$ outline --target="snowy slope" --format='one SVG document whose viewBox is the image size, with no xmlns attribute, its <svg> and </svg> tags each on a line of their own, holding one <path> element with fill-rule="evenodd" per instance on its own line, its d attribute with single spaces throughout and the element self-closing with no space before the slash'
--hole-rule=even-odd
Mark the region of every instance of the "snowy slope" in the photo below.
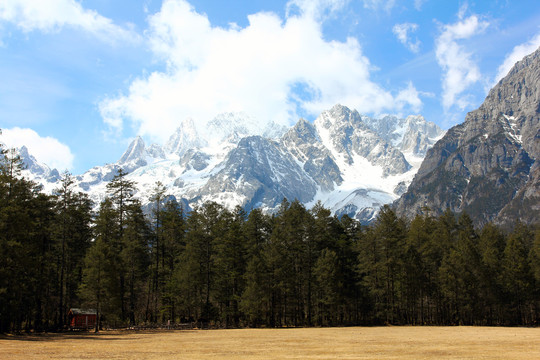
<svg viewBox="0 0 540 360">
<path fill-rule="evenodd" d="M 356 111 L 352 111 L 345 107 L 337 105 L 331 110 L 323 112 L 315 121 L 315 126 L 324 146 L 329 150 L 339 169 L 342 180 L 332 191 L 320 190 L 308 206 L 318 201 L 338 215 L 347 214 L 364 222 L 369 222 L 375 216 L 382 205 L 390 203 L 398 198 L 405 189 L 406 185 L 412 181 L 417 168 L 409 164 L 402 153 L 365 124 L 362 118 Z"/>
<path fill-rule="evenodd" d="M 39 163 L 34 156 L 30 154 L 26 146 L 14 150 L 16 150 L 26 168 L 23 172 L 23 175 L 29 180 L 33 181 L 42 186 L 44 192 L 51 193 L 58 187 L 58 182 L 60 179 L 60 175 L 57 169 L 51 169 L 45 164 Z"/>
<path fill-rule="evenodd" d="M 97 205 L 106 197 L 106 186 L 120 168 L 129 173 L 126 178 L 137 183 L 137 197 L 147 205 L 158 180 L 167 187 L 167 193 L 191 207 L 210 201 L 216 201 L 230 208 L 241 206 L 248 210 L 258 207 L 270 212 L 277 208 L 284 197 L 290 200 L 297 199 L 309 207 L 320 201 L 338 215 L 346 214 L 367 223 L 377 214 L 379 207 L 397 199 L 407 188 L 418 168 L 425 151 L 442 132 L 435 125 L 428 123 L 420 116 L 413 116 L 403 119 L 388 116 L 378 120 L 366 117 L 339 104 L 322 113 L 313 123 L 300 119 L 295 126 L 287 129 L 272 123 L 266 128 L 260 128 L 255 121 L 245 114 L 233 113 L 220 114 L 208 124 L 204 136 L 199 134 L 191 119 L 185 120 L 164 145 L 153 144 L 148 147 L 140 137 L 134 139 L 117 163 L 95 167 L 76 177 L 78 189 L 89 194 Z M 53 170 L 34 166 L 28 170 L 37 181 L 48 184 L 46 190 L 51 191 L 59 177 Z M 27 156 L 29 162 L 36 161 Z"/>
</svg>

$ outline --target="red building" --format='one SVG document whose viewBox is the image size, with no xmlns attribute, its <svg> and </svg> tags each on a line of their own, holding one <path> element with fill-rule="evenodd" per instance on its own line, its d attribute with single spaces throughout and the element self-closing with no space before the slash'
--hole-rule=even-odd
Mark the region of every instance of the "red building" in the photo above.
<svg viewBox="0 0 540 360">
<path fill-rule="evenodd" d="M 69 325 L 70 329 L 87 329 L 94 328 L 96 323 L 97 315 L 97 311 L 94 309 L 87 309 L 71 308 L 68 313 Z"/>
</svg>

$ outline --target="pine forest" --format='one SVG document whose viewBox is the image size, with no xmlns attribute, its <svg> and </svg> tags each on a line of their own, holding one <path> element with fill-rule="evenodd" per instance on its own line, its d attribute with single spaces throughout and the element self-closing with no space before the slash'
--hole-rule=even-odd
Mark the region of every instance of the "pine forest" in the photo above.
<svg viewBox="0 0 540 360">
<path fill-rule="evenodd" d="M 0 332 L 55 331 L 66 329 L 69 308 L 91 308 L 97 310 L 100 328 L 149 327 L 190 323 L 198 327 L 226 328 L 237 327 L 281 327 L 379 325 L 488 325 L 537 326 L 540 320 L 540 228 L 517 223 L 509 230 L 489 224 L 477 230 L 466 212 L 458 215 L 448 212 L 436 217 L 426 208 L 410 222 L 398 217 L 390 206 L 384 206 L 373 223 L 367 227 L 346 216 L 338 218 L 320 204 L 308 209 L 298 201 L 283 200 L 277 212 L 270 215 L 259 209 L 245 210 L 239 207 L 232 211 L 211 201 L 187 213 L 177 203 L 169 201 L 164 186 L 156 182 L 151 201 L 153 210 L 145 212 L 133 193 L 134 185 L 121 170 L 108 185 L 104 199 L 96 208 L 85 194 L 74 192 L 72 176 L 66 172 L 53 196 L 44 194 L 39 187 L 21 176 L 22 163 L 15 152 L 2 149 L 0 174 Z"/>
</svg>

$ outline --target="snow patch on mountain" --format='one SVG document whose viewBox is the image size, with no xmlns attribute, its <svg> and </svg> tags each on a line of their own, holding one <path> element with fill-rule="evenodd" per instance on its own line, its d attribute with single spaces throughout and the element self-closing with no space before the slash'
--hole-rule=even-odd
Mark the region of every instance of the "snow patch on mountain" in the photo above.
<svg viewBox="0 0 540 360">
<path fill-rule="evenodd" d="M 367 116 L 362 117 L 363 121 L 383 138 L 404 153 L 409 153 L 423 158 L 426 154 L 427 150 L 435 144 L 445 133 L 435 123 L 426 121 L 424 117 L 420 115 L 411 115 L 405 118 L 401 118 L 391 115 L 386 115 L 379 119 L 371 118 Z"/>
<path fill-rule="evenodd" d="M 501 123 L 503 126 L 506 135 L 510 140 L 520 144 L 522 144 L 522 136 L 520 133 L 520 128 L 515 117 L 514 116 L 510 116 L 503 114 L 503 119 L 501 119 Z"/>
<path fill-rule="evenodd" d="M 186 118 L 177 129 L 171 136 L 165 145 L 164 150 L 166 154 L 181 156 L 188 150 L 198 148 L 206 144 L 204 140 L 200 137 L 197 131 L 194 121 L 190 118 Z"/>
<path fill-rule="evenodd" d="M 34 156 L 30 154 L 26 146 L 22 146 L 22 147 L 14 149 L 15 154 L 19 155 L 22 162 L 26 168 L 22 172 L 27 179 L 40 184 L 45 192 L 52 193 L 57 186 L 57 182 L 60 180 L 60 175 L 57 169 L 51 169 L 48 165 L 38 162 Z"/>
<path fill-rule="evenodd" d="M 443 132 L 420 116 L 410 116 L 405 119 L 389 116 L 374 120 L 340 104 L 325 111 L 312 123 L 302 119 L 288 129 L 272 123 L 266 128 L 260 128 L 252 118 L 242 113 L 222 113 L 208 123 L 203 137 L 197 130 L 193 120 L 185 119 L 164 146 L 153 144 L 147 147 L 140 136 L 131 142 L 126 151 L 116 163 L 92 168 L 85 173 L 75 177 L 78 188 L 87 193 L 97 205 L 105 198 L 107 183 L 122 169 L 127 172 L 126 178 L 135 182 L 137 187 L 136 197 L 144 204 L 148 204 L 158 181 L 165 185 L 168 195 L 193 208 L 207 201 L 215 201 L 229 208 L 241 206 L 247 209 L 260 208 L 271 213 L 277 209 L 283 198 L 291 200 L 297 199 L 310 208 L 318 201 L 338 215 L 346 214 L 367 223 L 375 217 L 380 207 L 397 199 L 407 188 L 419 167 L 426 150 Z M 32 174 L 42 171 L 33 167 Z M 39 183 L 45 183 L 44 177 Z"/>
</svg>

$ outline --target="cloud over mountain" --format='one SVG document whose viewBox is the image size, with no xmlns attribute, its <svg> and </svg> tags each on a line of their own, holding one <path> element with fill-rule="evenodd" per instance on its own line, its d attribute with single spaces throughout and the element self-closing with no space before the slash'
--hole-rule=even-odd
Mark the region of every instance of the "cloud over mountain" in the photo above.
<svg viewBox="0 0 540 360">
<path fill-rule="evenodd" d="M 108 98 L 101 102 L 100 110 L 105 122 L 114 130 L 121 130 L 127 125 L 134 126 L 142 134 L 162 142 L 186 117 L 192 117 L 198 126 L 203 127 L 216 113 L 243 111 L 264 124 L 271 121 L 287 126 L 303 114 L 314 115 L 338 102 L 350 105 L 364 112 L 399 111 L 419 107 L 419 97 L 412 84 L 401 92 L 391 93 L 369 78 L 373 68 L 356 38 L 350 37 L 343 41 L 327 40 L 323 37 L 321 13 L 339 10 L 343 1 L 319 1 L 315 3 L 318 8 L 301 1 L 289 2 L 289 8 L 294 5 L 302 11 L 289 12 L 284 19 L 274 13 L 260 12 L 248 16 L 249 24 L 242 28 L 234 24 L 226 28 L 214 26 L 206 15 L 200 13 L 185 0 L 168 0 L 163 3 L 160 11 L 149 17 L 149 28 L 146 35 L 152 51 L 165 65 L 165 69 L 148 73 L 132 81 L 127 94 Z"/>
<path fill-rule="evenodd" d="M 68 170 L 73 168 L 74 156 L 69 147 L 56 139 L 48 136 L 44 137 L 41 136 L 33 130 L 16 127 L 11 129 L 3 129 L 0 138 L 0 142 L 6 145 L 8 148 L 13 147 L 17 148 L 26 146 L 31 153 L 34 154 L 38 161 L 45 163 L 54 168 L 61 170 Z"/>
<path fill-rule="evenodd" d="M 538 33 L 528 41 L 522 44 L 516 45 L 513 49 L 511 53 L 507 55 L 503 63 L 499 66 L 497 76 L 496 74 L 495 83 L 502 79 L 505 75 L 506 76 L 515 63 L 520 60 L 525 56 L 531 53 L 537 49 L 540 45 L 540 33 Z"/>
<path fill-rule="evenodd" d="M 462 41 L 483 32 L 489 26 L 489 22 L 482 20 L 478 15 L 472 15 L 468 17 L 463 16 L 466 8 L 462 8 L 458 16 L 459 20 L 455 23 L 442 26 L 442 31 L 440 35 L 436 40 L 436 53 L 437 61 L 443 70 L 443 75 L 442 82 L 443 92 L 442 97 L 444 109 L 447 110 L 453 106 L 457 106 L 461 110 L 465 109 L 470 103 L 465 91 L 471 86 L 480 81 L 482 76 L 478 66 L 474 59 L 471 51 L 461 44 Z"/>
</svg>

